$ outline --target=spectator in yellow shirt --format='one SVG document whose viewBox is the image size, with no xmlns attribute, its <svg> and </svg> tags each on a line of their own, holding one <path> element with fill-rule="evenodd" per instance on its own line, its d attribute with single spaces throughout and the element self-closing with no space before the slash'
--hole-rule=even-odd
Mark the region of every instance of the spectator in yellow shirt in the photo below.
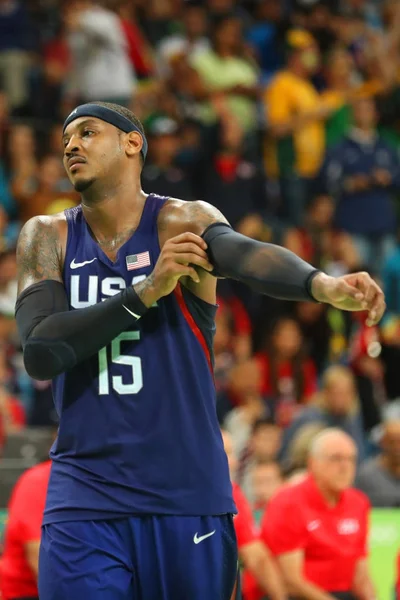
<svg viewBox="0 0 400 600">
<path fill-rule="evenodd" d="M 264 98 L 268 128 L 265 152 L 266 169 L 269 176 L 280 180 L 282 205 L 281 216 L 294 225 L 301 225 L 306 204 L 311 195 L 310 189 L 313 179 L 319 171 L 325 152 L 325 121 L 334 109 L 330 102 L 324 102 L 311 82 L 311 78 L 318 68 L 320 63 L 319 50 L 313 37 L 306 30 L 290 30 L 287 35 L 288 54 L 286 68 L 277 73 L 266 90 Z"/>
</svg>

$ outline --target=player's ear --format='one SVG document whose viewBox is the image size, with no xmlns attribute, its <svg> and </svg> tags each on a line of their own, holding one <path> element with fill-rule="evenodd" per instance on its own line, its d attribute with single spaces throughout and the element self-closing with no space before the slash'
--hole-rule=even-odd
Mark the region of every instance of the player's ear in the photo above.
<svg viewBox="0 0 400 600">
<path fill-rule="evenodd" d="M 143 139 L 140 133 L 135 131 L 126 134 L 125 141 L 125 151 L 128 156 L 133 156 L 140 153 L 143 145 Z"/>
</svg>

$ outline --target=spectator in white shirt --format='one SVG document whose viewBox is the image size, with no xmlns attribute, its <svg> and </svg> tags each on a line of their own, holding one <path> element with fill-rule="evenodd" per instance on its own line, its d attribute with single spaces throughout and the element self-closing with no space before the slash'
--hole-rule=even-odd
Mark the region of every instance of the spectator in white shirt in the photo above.
<svg viewBox="0 0 400 600">
<path fill-rule="evenodd" d="M 135 87 L 136 80 L 129 57 L 127 40 L 121 24 L 120 18 L 112 11 L 102 7 L 92 0 L 69 0 L 66 4 L 64 16 L 64 21 L 68 31 L 68 39 L 72 57 L 72 69 L 69 88 L 70 95 L 80 102 L 87 102 L 95 100 L 113 102 L 129 107 Z"/>
</svg>

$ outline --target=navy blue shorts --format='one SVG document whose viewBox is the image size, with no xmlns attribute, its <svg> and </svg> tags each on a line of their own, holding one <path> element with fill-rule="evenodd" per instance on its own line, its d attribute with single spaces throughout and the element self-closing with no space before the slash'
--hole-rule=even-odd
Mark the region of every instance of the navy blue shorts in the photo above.
<svg viewBox="0 0 400 600">
<path fill-rule="evenodd" d="M 86 521 L 57 523 L 43 526 L 39 565 L 39 596 L 41 600 L 232 600 L 237 574 L 237 548 L 232 515 L 200 517 L 151 516 L 102 521 Z"/>
</svg>

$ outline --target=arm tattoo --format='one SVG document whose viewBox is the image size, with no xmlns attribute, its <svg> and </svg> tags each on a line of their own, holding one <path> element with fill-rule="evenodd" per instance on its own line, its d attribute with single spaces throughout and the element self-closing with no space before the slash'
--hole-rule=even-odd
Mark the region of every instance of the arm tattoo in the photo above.
<svg viewBox="0 0 400 600">
<path fill-rule="evenodd" d="M 214 223 L 225 223 L 229 224 L 225 217 L 218 209 L 204 201 L 184 201 L 175 199 L 167 202 L 160 212 L 158 222 L 158 230 L 162 237 L 169 238 L 189 231 L 201 236 L 207 227 Z"/>
<path fill-rule="evenodd" d="M 156 300 L 154 293 L 154 289 L 153 285 L 155 276 L 154 277 L 154 271 L 147 277 L 142 281 L 134 285 L 134 289 L 138 296 L 145 306 L 150 308 Z"/>
<path fill-rule="evenodd" d="M 224 223 L 229 224 L 227 220 L 221 212 L 215 207 L 203 201 L 195 201 L 186 203 L 185 207 L 188 220 L 199 230 L 197 232 L 200 236 L 207 227 L 214 223 Z"/>
<path fill-rule="evenodd" d="M 21 231 L 18 242 L 17 249 L 18 293 L 22 292 L 26 287 L 43 280 L 50 279 L 62 282 L 62 278 L 60 258 L 60 242 L 57 229 L 49 217 L 35 217 L 26 223 Z"/>
</svg>

